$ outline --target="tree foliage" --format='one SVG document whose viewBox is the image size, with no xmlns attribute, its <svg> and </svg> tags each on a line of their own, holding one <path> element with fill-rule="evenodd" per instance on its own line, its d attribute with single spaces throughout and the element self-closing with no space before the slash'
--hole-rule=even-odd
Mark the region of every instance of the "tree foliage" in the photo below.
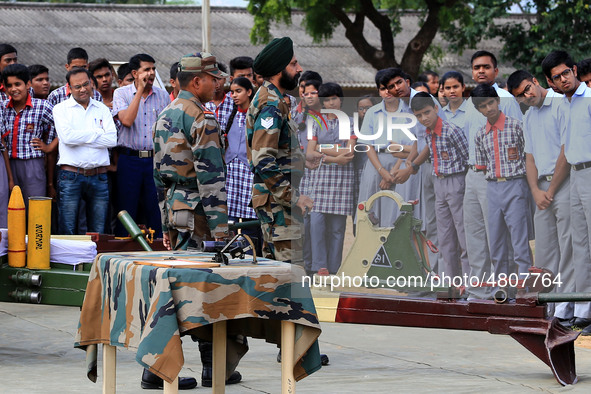
<svg viewBox="0 0 591 394">
<path fill-rule="evenodd" d="M 271 39 L 270 28 L 272 22 L 291 24 L 291 14 L 293 9 L 298 9 L 304 12 L 303 27 L 316 43 L 331 38 L 337 26 L 342 25 L 345 30 L 345 35 L 359 55 L 376 69 L 394 66 L 399 66 L 414 76 L 418 75 L 420 66 L 436 35 L 442 24 L 450 24 L 466 13 L 467 7 L 459 0 L 293 0 L 250 0 L 247 8 L 254 17 L 254 26 L 251 32 L 251 42 L 256 43 L 266 43 Z M 400 16 L 410 11 L 421 13 L 419 32 L 407 42 L 404 53 L 400 59 L 395 58 L 395 41 L 397 34 L 401 32 Z M 375 46 L 369 43 L 363 32 L 366 23 L 372 23 L 380 32 L 380 46 Z"/>
<path fill-rule="evenodd" d="M 435 34 L 440 32 L 452 51 L 459 53 L 467 49 L 477 49 L 482 39 L 496 39 L 505 44 L 499 56 L 501 60 L 531 71 L 541 77 L 541 60 L 553 49 L 566 49 L 577 61 L 591 53 L 587 38 L 591 36 L 591 9 L 585 0 L 475 0 L 470 2 L 457 0 L 255 0 L 249 0 L 248 10 L 254 17 L 254 26 L 251 32 L 251 42 L 264 43 L 270 40 L 270 27 L 273 22 L 290 24 L 292 10 L 297 9 L 304 12 L 303 27 L 316 43 L 331 38 L 336 28 L 341 24 L 345 29 L 345 35 L 362 58 L 377 69 L 398 65 L 413 76 L 417 75 L 428 53 L 442 53 L 441 48 L 432 45 Z M 410 11 L 421 14 L 420 30 L 407 44 L 402 58 L 396 59 L 394 51 L 394 42 L 401 31 L 400 18 Z M 372 23 L 380 31 L 380 46 L 372 46 L 363 34 L 365 23 Z M 518 6 L 525 15 L 518 19 L 509 17 L 508 10 L 513 6 Z"/>
<path fill-rule="evenodd" d="M 550 51 L 557 49 L 567 50 L 576 61 L 580 60 L 591 55 L 588 40 L 591 35 L 591 7 L 582 0 L 530 0 L 519 2 L 500 2 L 493 0 L 477 1 L 488 5 L 475 7 L 467 23 L 457 25 L 464 33 L 460 35 L 454 34 L 453 30 L 444 32 L 445 38 L 451 43 L 453 48 L 457 50 L 468 47 L 474 47 L 481 38 L 497 38 L 503 42 L 504 46 L 500 54 L 501 60 L 512 63 L 515 67 L 527 70 L 542 78 L 541 62 Z M 519 23 L 505 19 L 499 19 L 493 23 L 492 18 L 504 15 L 504 11 L 512 3 L 518 5 L 526 16 L 528 23 Z"/>
</svg>

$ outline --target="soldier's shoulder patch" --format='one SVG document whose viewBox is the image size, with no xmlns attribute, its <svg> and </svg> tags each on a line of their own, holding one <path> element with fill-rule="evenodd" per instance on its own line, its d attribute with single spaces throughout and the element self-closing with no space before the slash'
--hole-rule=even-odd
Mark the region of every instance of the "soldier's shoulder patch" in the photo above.
<svg viewBox="0 0 591 394">
<path fill-rule="evenodd" d="M 265 128 L 266 129 L 268 129 L 273 126 L 273 118 L 271 117 L 267 117 L 262 119 L 261 120 L 261 126 Z"/>
</svg>

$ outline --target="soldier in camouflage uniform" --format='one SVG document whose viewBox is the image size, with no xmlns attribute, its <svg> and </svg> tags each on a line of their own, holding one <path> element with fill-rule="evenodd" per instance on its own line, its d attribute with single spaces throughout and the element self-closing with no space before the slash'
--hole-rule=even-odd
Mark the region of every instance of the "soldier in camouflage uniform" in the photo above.
<svg viewBox="0 0 591 394">
<path fill-rule="evenodd" d="M 215 57 L 208 53 L 196 53 L 183 56 L 179 63 L 179 71 L 177 76 L 181 89 L 176 99 L 163 110 L 154 126 L 154 180 L 159 193 L 159 204 L 161 211 L 164 241 L 165 245 L 168 249 L 185 250 L 190 247 L 201 249 L 203 240 L 222 240 L 228 237 L 227 199 L 225 185 L 226 167 L 224 161 L 224 148 L 215 114 L 204 107 L 203 103 L 211 101 L 219 80 L 227 75 L 218 69 Z M 208 387 L 212 385 L 212 343 L 199 340 L 199 346 L 203 366 L 202 385 Z M 245 340 L 234 346 L 237 340 L 230 340 L 227 345 L 234 349 L 239 348 L 235 358 L 230 355 L 227 384 L 239 383 L 241 379 L 240 373 L 234 370 L 240 358 L 248 349 Z"/>
<path fill-rule="evenodd" d="M 261 222 L 265 247 L 271 258 L 296 264 L 303 265 L 302 252 L 302 213 L 311 209 L 313 204 L 311 198 L 300 194 L 298 189 L 303 172 L 305 161 L 297 136 L 297 126 L 289 118 L 290 109 L 284 98 L 285 92 L 295 88 L 302 69 L 294 55 L 292 40 L 288 37 L 274 39 L 264 48 L 254 61 L 254 71 L 266 80 L 258 90 L 247 112 L 247 154 L 254 177 L 252 204 Z"/>
<path fill-rule="evenodd" d="M 225 74 L 218 70 L 213 56 L 204 53 L 205 58 L 184 56 L 185 66 L 181 65 L 179 74 L 184 77 L 185 86 L 181 83 L 181 90 L 177 98 L 163 110 L 154 126 L 154 180 L 159 191 L 159 199 L 164 233 L 173 249 L 200 248 L 203 240 L 228 238 L 227 209 L 226 203 L 224 149 L 219 133 L 219 127 L 214 113 L 206 109 L 202 103 L 210 101 L 213 90 L 219 82 L 217 76 Z M 199 78 L 198 88 L 192 85 L 197 75 L 208 75 L 204 78 Z M 191 64 L 192 59 L 197 59 L 198 66 Z"/>
</svg>

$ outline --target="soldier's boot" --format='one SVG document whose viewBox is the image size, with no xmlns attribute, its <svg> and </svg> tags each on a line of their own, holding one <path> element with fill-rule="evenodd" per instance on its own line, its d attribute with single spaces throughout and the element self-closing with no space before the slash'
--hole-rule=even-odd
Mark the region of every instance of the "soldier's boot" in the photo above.
<svg viewBox="0 0 591 394">
<path fill-rule="evenodd" d="M 212 369 L 213 361 L 213 353 L 212 342 L 199 340 L 199 348 L 202 365 L 202 387 L 212 387 L 212 383 L 213 373 Z M 238 371 L 234 371 L 231 375 L 226 381 L 226 385 L 237 384 L 242 380 L 242 376 Z"/>
<path fill-rule="evenodd" d="M 141 381 L 141 387 L 144 389 L 163 389 L 163 379 L 144 368 Z M 189 377 L 179 377 L 178 382 L 178 390 L 186 390 L 195 388 L 197 386 L 197 382 L 195 378 Z"/>
</svg>

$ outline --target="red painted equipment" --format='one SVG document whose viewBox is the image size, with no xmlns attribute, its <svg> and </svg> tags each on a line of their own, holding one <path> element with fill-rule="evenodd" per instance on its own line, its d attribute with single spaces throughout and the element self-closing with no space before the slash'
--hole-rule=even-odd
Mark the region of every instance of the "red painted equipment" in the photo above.
<svg viewBox="0 0 591 394">
<path fill-rule="evenodd" d="M 498 304 L 493 301 L 459 301 L 455 299 L 420 299 L 395 296 L 371 296 L 366 294 L 342 293 L 340 297 L 335 322 L 466 330 L 487 331 L 492 334 L 510 335 L 550 367 L 558 382 L 563 385 L 574 384 L 577 380 L 575 364 L 574 342 L 580 333 L 562 327 L 555 318 L 547 318 L 543 302 L 562 301 L 566 299 L 579 301 L 591 299 L 591 294 L 585 293 L 561 294 L 548 294 L 519 292 L 515 302 Z"/>
</svg>

